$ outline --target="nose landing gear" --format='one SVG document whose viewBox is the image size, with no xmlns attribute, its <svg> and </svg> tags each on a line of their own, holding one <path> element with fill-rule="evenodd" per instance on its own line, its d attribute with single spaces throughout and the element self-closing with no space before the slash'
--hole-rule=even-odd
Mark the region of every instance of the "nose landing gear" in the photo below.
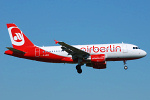
<svg viewBox="0 0 150 100">
<path fill-rule="evenodd" d="M 124 62 L 124 69 L 127 70 L 128 68 L 126 65 L 126 60 L 122 61 Z"/>
<path fill-rule="evenodd" d="M 124 69 L 127 70 L 129 68 L 126 66 L 124 66 Z"/>
</svg>

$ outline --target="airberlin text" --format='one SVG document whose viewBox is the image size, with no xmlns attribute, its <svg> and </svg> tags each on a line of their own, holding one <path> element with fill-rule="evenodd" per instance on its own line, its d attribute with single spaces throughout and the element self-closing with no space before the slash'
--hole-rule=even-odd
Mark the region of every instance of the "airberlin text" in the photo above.
<svg viewBox="0 0 150 100">
<path fill-rule="evenodd" d="M 121 52 L 121 46 L 110 45 L 106 47 L 102 47 L 92 46 L 90 47 L 88 46 L 80 48 L 82 50 L 90 53 L 93 52 L 97 53 L 100 52 L 104 53 L 107 52 Z"/>
</svg>

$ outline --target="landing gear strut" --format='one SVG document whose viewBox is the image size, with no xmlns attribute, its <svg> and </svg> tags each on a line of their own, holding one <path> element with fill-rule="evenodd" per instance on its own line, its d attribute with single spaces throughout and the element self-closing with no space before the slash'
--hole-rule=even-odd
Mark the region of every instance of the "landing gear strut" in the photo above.
<svg viewBox="0 0 150 100">
<path fill-rule="evenodd" d="M 78 73 L 81 74 L 82 72 L 81 65 L 77 65 L 76 68 Z"/>
<path fill-rule="evenodd" d="M 80 58 L 78 58 L 78 65 L 76 67 L 78 73 L 81 74 L 82 72 L 81 65 L 83 64 L 80 62 L 84 61 Z"/>
<path fill-rule="evenodd" d="M 124 69 L 127 70 L 128 68 L 126 65 L 126 60 L 124 60 Z"/>
</svg>

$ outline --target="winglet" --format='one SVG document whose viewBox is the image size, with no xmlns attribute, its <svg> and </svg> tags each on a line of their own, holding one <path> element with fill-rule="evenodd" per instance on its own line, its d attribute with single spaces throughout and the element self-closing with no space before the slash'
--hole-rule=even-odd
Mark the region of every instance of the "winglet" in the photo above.
<svg viewBox="0 0 150 100">
<path fill-rule="evenodd" d="M 55 43 L 56 44 L 60 42 L 56 40 L 55 41 L 54 39 Z"/>
</svg>

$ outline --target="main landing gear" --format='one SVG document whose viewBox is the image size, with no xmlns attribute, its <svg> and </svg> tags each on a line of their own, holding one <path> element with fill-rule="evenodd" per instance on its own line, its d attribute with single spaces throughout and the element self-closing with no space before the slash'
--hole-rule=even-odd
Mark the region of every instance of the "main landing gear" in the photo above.
<svg viewBox="0 0 150 100">
<path fill-rule="evenodd" d="M 81 66 L 84 64 L 80 63 L 84 60 L 80 58 L 78 58 L 78 66 L 77 64 L 76 68 L 77 71 L 80 75 L 82 72 Z"/>
<path fill-rule="evenodd" d="M 76 68 L 78 73 L 81 74 L 82 72 L 81 65 L 77 65 Z"/>
<path fill-rule="evenodd" d="M 122 61 L 124 62 L 124 69 L 127 70 L 128 68 L 126 65 L 126 60 Z"/>
</svg>

